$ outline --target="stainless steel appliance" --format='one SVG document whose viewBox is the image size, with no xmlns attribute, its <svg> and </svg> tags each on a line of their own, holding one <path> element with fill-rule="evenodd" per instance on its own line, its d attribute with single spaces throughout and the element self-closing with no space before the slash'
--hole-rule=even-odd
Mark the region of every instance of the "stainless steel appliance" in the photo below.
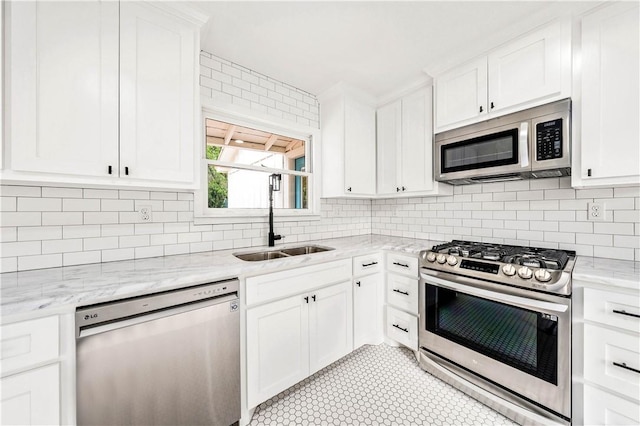
<svg viewBox="0 0 640 426">
<path fill-rule="evenodd" d="M 238 279 L 233 279 L 189 288 L 78 308 L 76 312 L 77 402 L 77 424 L 82 425 L 230 425 L 240 419 L 240 333 L 238 294 Z"/>
<path fill-rule="evenodd" d="M 441 133 L 435 135 L 434 158 L 435 180 L 456 184 L 464 184 L 522 179 L 567 176 L 571 173 L 570 154 L 570 126 L 571 104 L 569 99 L 552 103 Z"/>
<path fill-rule="evenodd" d="M 420 252 L 419 330 L 420 364 L 426 370 L 468 393 L 519 423 L 549 423 L 571 424 L 571 276 L 576 252 L 569 251 L 471 242 L 455 240 Z"/>
</svg>

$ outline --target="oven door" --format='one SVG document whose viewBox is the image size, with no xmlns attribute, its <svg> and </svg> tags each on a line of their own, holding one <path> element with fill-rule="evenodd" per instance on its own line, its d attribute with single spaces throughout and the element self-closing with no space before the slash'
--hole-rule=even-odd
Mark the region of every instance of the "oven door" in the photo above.
<svg viewBox="0 0 640 426">
<path fill-rule="evenodd" d="M 422 269 L 420 285 L 420 320 L 419 343 L 422 352 L 434 354 L 516 394 L 533 403 L 547 408 L 565 418 L 570 419 L 570 299 L 528 291 L 518 294 L 520 290 L 465 277 Z"/>
<path fill-rule="evenodd" d="M 529 158 L 529 133 L 530 121 L 525 121 L 470 133 L 442 140 L 436 138 L 435 147 L 435 156 L 436 180 L 468 183 L 510 179 L 522 179 L 522 173 L 530 173 L 531 165 Z"/>
</svg>

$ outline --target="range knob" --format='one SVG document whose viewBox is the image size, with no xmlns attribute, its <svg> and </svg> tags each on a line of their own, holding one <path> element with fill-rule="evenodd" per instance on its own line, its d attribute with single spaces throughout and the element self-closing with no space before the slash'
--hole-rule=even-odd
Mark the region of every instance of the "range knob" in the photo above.
<svg viewBox="0 0 640 426">
<path fill-rule="evenodd" d="M 525 266 L 522 266 L 522 267 L 518 269 L 518 274 L 521 278 L 526 279 L 530 279 L 532 276 L 533 275 L 532 270 Z"/>
<path fill-rule="evenodd" d="M 534 275 L 536 279 L 537 280 L 541 282 L 547 282 L 551 280 L 551 274 L 545 269 L 540 269 L 536 270 Z"/>
<path fill-rule="evenodd" d="M 444 264 L 446 261 L 446 256 L 443 254 L 438 254 L 436 258 L 437 262 L 441 264 Z"/>
<path fill-rule="evenodd" d="M 514 265 L 510 264 L 507 264 L 502 267 L 502 269 L 503 273 L 508 276 L 514 276 L 516 273 L 516 269 Z"/>
<path fill-rule="evenodd" d="M 426 256 L 426 260 L 430 262 L 434 262 L 436 259 L 436 254 L 432 252 L 428 252 Z"/>
<path fill-rule="evenodd" d="M 447 258 L 447 263 L 452 266 L 455 266 L 458 262 L 458 261 L 456 257 L 452 255 L 449 255 Z"/>
</svg>

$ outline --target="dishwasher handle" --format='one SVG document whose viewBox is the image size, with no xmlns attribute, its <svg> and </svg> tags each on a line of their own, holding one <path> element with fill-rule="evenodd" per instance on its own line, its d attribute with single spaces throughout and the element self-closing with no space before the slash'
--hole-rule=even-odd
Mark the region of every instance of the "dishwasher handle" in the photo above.
<svg viewBox="0 0 640 426">
<path fill-rule="evenodd" d="M 230 312 L 239 312 L 238 296 L 235 293 L 230 295 L 224 296 L 199 302 L 177 306 L 173 308 L 165 309 L 119 320 L 105 323 L 93 326 L 78 327 L 77 340 L 126 327 L 175 315 L 228 302 Z"/>
<path fill-rule="evenodd" d="M 85 329 L 94 328 L 106 324 L 124 321 L 149 314 L 163 312 L 165 317 L 168 311 L 180 306 L 192 306 L 186 310 L 193 309 L 193 305 L 207 300 L 211 304 L 219 302 L 226 297 L 237 298 L 239 286 L 238 278 L 213 283 L 209 283 L 173 290 L 116 301 L 104 303 L 78 308 L 75 315 L 76 336 L 80 337 L 80 331 Z"/>
</svg>

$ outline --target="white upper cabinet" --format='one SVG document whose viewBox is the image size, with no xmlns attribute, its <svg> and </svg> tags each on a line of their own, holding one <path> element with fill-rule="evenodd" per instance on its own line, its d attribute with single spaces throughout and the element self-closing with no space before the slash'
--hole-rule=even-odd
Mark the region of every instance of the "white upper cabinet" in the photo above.
<svg viewBox="0 0 640 426">
<path fill-rule="evenodd" d="M 343 84 L 338 84 L 320 96 L 320 105 L 322 140 L 322 197 L 371 196 L 375 194 L 376 172 L 376 131 L 374 102 L 367 95 L 360 92 Z"/>
<path fill-rule="evenodd" d="M 564 98 L 571 97 L 571 27 L 569 21 L 557 21 L 514 40 L 492 51 L 487 55 L 442 74 L 435 79 L 435 103 L 436 133 Z"/>
<path fill-rule="evenodd" d="M 394 194 L 400 190 L 398 183 L 398 170 L 401 157 L 399 148 L 402 141 L 402 101 L 399 100 L 381 107 L 377 111 L 377 193 L 381 195 Z"/>
<path fill-rule="evenodd" d="M 80 2 L 14 2 L 8 3 L 8 106 L 8 167 L 2 178 L 13 180 L 102 184 L 192 186 L 194 182 L 196 112 L 198 59 L 198 20 L 187 20 L 186 14 L 174 15 L 163 5 L 157 7 L 146 3 L 89 0 Z"/>
<path fill-rule="evenodd" d="M 446 194 L 451 192 L 451 186 L 444 184 L 434 183 L 432 166 L 433 144 L 432 117 L 432 93 L 430 86 L 420 89 L 378 109 L 377 114 L 377 194 L 381 196 L 396 195 L 400 196 L 419 193 L 425 195 Z"/>
<path fill-rule="evenodd" d="M 521 109 L 553 99 L 558 99 L 570 96 L 571 58 L 570 34 L 565 32 L 569 30 L 568 25 L 558 22 L 522 37 L 490 53 L 488 57 L 488 107 L 490 113 L 507 110 Z"/>
<path fill-rule="evenodd" d="M 197 50 L 195 33 L 192 25 L 151 6 L 130 2 L 123 2 L 120 6 L 120 109 L 121 113 L 120 134 L 121 157 L 120 174 L 133 178 L 189 182 L 193 180 L 195 132 L 195 104 L 197 84 L 194 63 L 194 54 Z"/>
<path fill-rule="evenodd" d="M 576 57 L 576 73 L 580 78 L 576 85 L 580 108 L 574 108 L 573 135 L 574 147 L 572 185 L 580 187 L 589 186 L 640 185 L 640 131 L 638 123 L 640 115 L 640 89 L 639 85 L 640 37 L 639 7 L 637 2 L 622 2 L 604 6 L 584 16 L 581 31 L 581 55 Z"/>
<path fill-rule="evenodd" d="M 108 167 L 118 168 L 118 2 L 90 2 L 7 2 L 9 9 L 7 16 L 11 20 L 8 49 L 8 89 L 10 100 L 7 120 L 9 126 L 11 169 L 21 171 L 64 173 L 91 176 L 108 176 Z"/>
<path fill-rule="evenodd" d="M 483 57 L 458 67 L 435 79 L 435 101 L 436 107 L 435 116 L 437 128 L 470 122 L 487 115 L 487 57 Z"/>
</svg>

